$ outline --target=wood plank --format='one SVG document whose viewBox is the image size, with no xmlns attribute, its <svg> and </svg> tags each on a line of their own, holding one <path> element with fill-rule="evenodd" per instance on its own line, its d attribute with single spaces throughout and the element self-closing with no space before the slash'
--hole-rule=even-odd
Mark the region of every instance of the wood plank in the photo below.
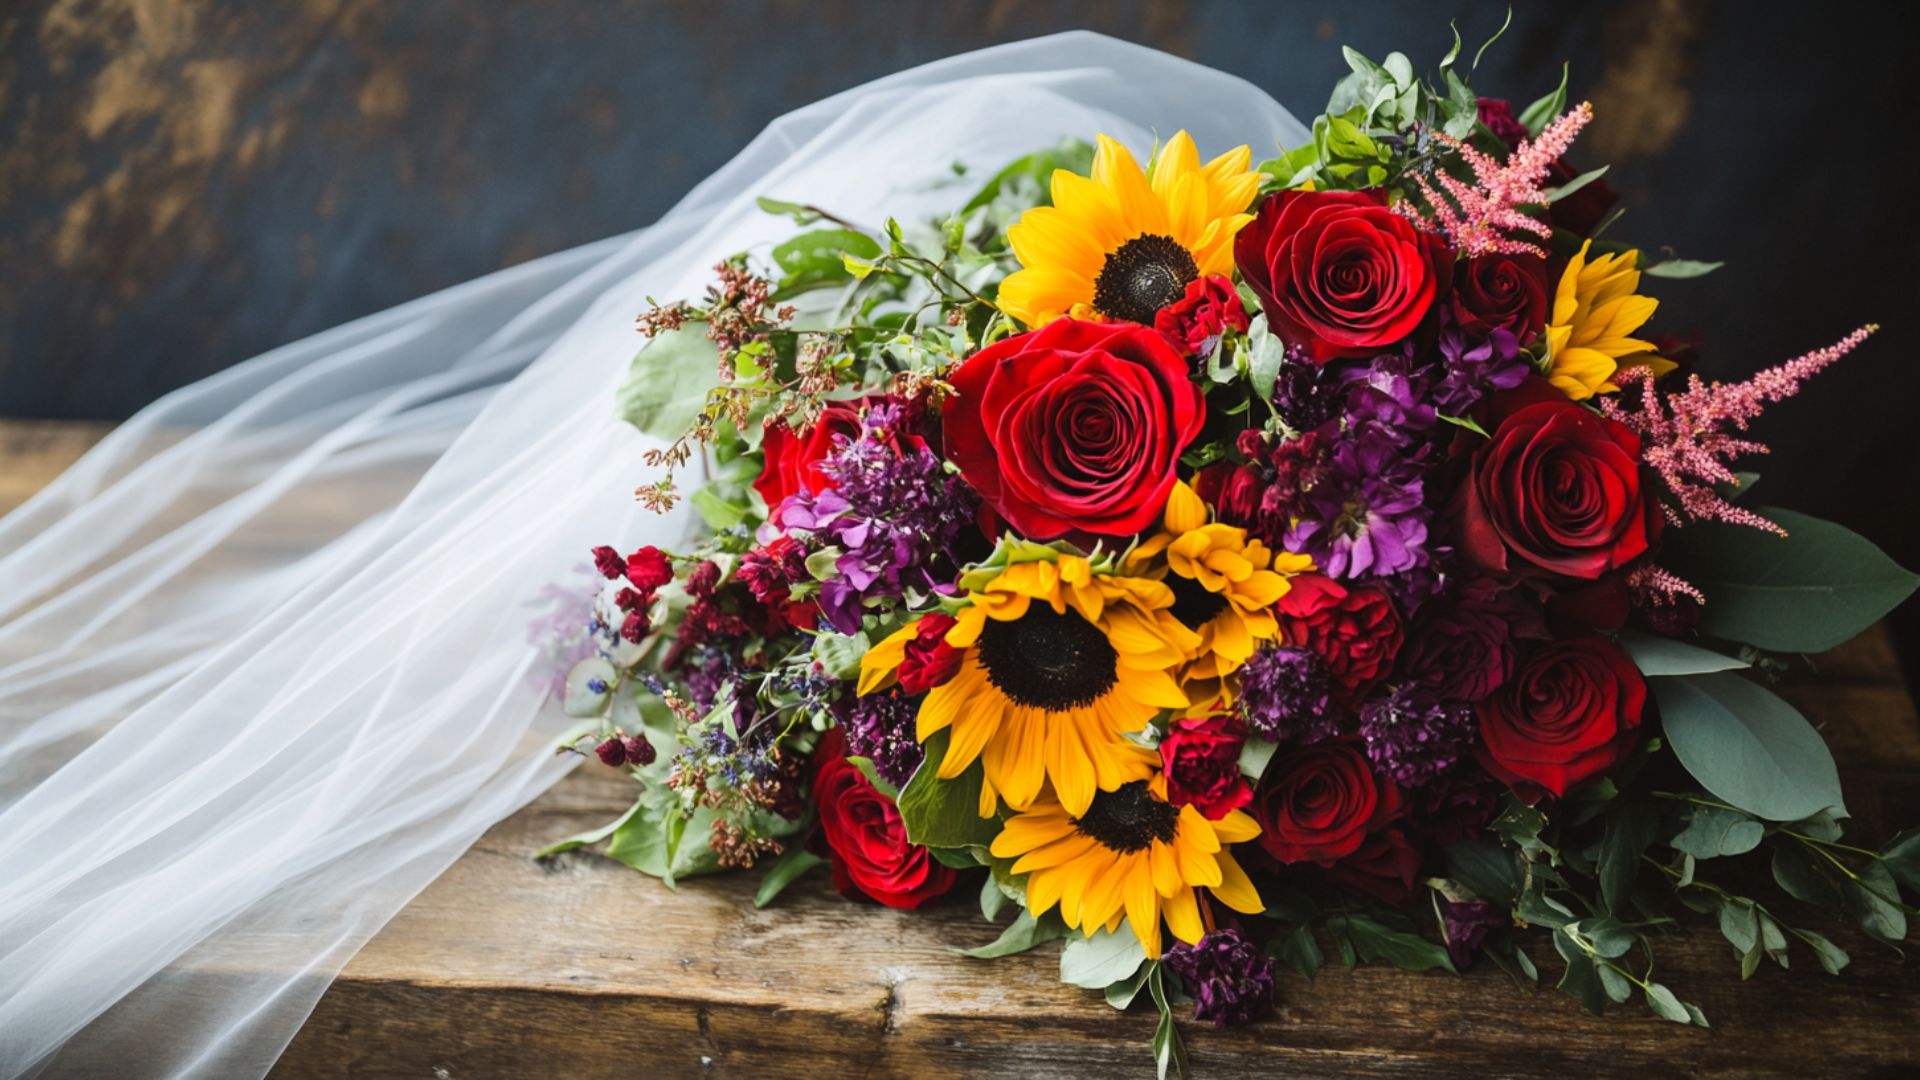
<svg viewBox="0 0 1920 1080">
<path fill-rule="evenodd" d="M 953 956 L 946 947 L 984 944 L 998 932 L 981 920 L 965 887 L 933 910 L 907 914 L 838 898 L 820 873 L 799 883 L 770 910 L 752 908 L 753 878 L 735 875 L 686 882 L 677 893 L 610 861 L 581 853 L 538 864 L 531 853 L 558 837 L 603 823 L 624 809 L 633 791 L 626 780 L 590 763 L 490 833 L 405 909 L 350 963 L 289 1047 L 275 1076 L 752 1076 L 1075 1077 L 1148 1074 L 1151 1011 L 1113 1012 L 1094 994 L 1058 984 L 1055 947 L 990 963 Z M 1813 919 L 1855 957 L 1841 977 L 1767 967 L 1743 984 L 1733 955 L 1710 927 L 1660 945 L 1661 979 L 1708 1012 L 1713 1030 L 1677 1028 L 1632 1005 L 1598 1021 L 1552 990 L 1528 994 L 1486 967 L 1458 979 L 1375 968 L 1328 970 L 1311 982 L 1283 972 L 1277 1016 L 1252 1028 L 1218 1031 L 1186 1025 L 1195 1062 L 1203 1075 L 1436 1077 L 1600 1075 L 1755 1077 L 1895 1075 L 1920 1069 L 1920 971 L 1846 928 Z M 1820 679 L 1800 676 L 1783 691 L 1821 725 L 1847 767 L 1849 798 L 1870 836 L 1890 821 L 1920 822 L 1920 725 L 1884 625 L 1819 661 Z M 90 441 L 82 433 L 36 435 L 37 454 L 1 458 L 0 476 L 57 475 L 56 460 Z M 1548 943 L 1531 943 L 1544 972 L 1557 971 Z M 0 421 L 0 448 L 19 443 Z"/>
</svg>

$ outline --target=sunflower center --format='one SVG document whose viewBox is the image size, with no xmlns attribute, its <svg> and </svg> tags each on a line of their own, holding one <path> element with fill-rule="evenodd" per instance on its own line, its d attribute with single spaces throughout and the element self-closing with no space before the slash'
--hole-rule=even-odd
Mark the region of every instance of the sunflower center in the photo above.
<svg viewBox="0 0 1920 1080">
<path fill-rule="evenodd" d="M 1224 594 L 1209 591 L 1200 581 L 1175 574 L 1170 574 L 1167 581 L 1174 596 L 1174 605 L 1169 609 L 1174 618 L 1189 629 L 1197 630 L 1213 619 L 1229 603 Z"/>
<path fill-rule="evenodd" d="M 1178 810 L 1170 804 L 1152 797 L 1146 780 L 1137 780 L 1123 785 L 1115 791 L 1097 791 L 1085 815 L 1073 820 L 1077 830 L 1115 852 L 1130 853 L 1147 848 L 1154 842 L 1172 842 L 1177 832 Z"/>
<path fill-rule="evenodd" d="M 1117 654 L 1100 629 L 1074 612 L 1058 613 L 1036 600 L 1025 615 L 1010 621 L 988 619 L 979 639 L 980 658 L 991 684 L 1017 704 L 1049 711 L 1063 711 L 1089 705 L 1107 693 L 1117 682 Z"/>
<path fill-rule="evenodd" d="M 1182 298 L 1188 285 L 1199 277 L 1197 264 L 1184 246 L 1166 235 L 1142 235 L 1126 242 L 1107 257 L 1095 282 L 1094 306 L 1102 313 L 1115 318 L 1150 325 L 1160 309 Z"/>
</svg>

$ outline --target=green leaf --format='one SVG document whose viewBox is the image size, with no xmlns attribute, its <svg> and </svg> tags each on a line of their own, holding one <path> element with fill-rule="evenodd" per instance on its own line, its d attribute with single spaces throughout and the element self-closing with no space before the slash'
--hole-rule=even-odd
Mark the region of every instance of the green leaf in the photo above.
<svg viewBox="0 0 1920 1080">
<path fill-rule="evenodd" d="M 613 833 L 604 854 L 638 871 L 666 880 L 669 862 L 664 827 L 657 808 L 649 807 L 640 813 L 631 813 Z"/>
<path fill-rule="evenodd" d="M 599 657 L 590 657 L 580 661 L 571 668 L 565 680 L 563 694 L 563 710 L 568 717 L 585 718 L 602 715 L 611 697 L 612 688 L 619 681 L 617 672 L 611 663 Z M 590 686 L 597 682 L 603 688 L 596 692 Z"/>
<path fill-rule="evenodd" d="M 1640 268 L 1643 273 L 1654 277 L 1672 279 L 1685 279 L 1703 276 L 1724 266 L 1724 262 L 1680 259 L 1669 259 Z"/>
<path fill-rule="evenodd" d="M 1756 848 L 1765 836 L 1765 826 L 1746 814 L 1713 806 L 1698 805 L 1693 807 L 1686 827 L 1672 839 L 1672 846 L 1699 859 L 1706 859 L 1743 854 Z"/>
<path fill-rule="evenodd" d="M 1245 739 L 1238 761 L 1238 768 L 1251 785 L 1257 785 L 1265 770 L 1278 749 L 1278 744 L 1257 736 Z"/>
<path fill-rule="evenodd" d="M 1334 915 L 1329 918 L 1328 926 L 1349 937 L 1359 959 L 1367 961 L 1385 961 L 1405 971 L 1423 971 L 1437 968 L 1453 973 L 1455 969 L 1445 947 L 1414 934 L 1395 930 L 1369 918 L 1359 915 Z"/>
<path fill-rule="evenodd" d="M 1920 828 L 1912 828 L 1897 834 L 1882 850 L 1880 854 L 1882 863 L 1896 880 L 1908 889 L 1920 895 Z"/>
<path fill-rule="evenodd" d="M 1550 205 L 1570 196 L 1605 175 L 1610 166 L 1601 167 L 1578 175 L 1548 192 L 1547 200 Z"/>
<path fill-rule="evenodd" d="M 634 804 L 618 818 L 606 825 L 573 835 L 541 849 L 535 853 L 535 858 L 540 859 L 600 842 L 612 835 L 644 809 L 645 799 L 636 799 Z"/>
<path fill-rule="evenodd" d="M 1604 1015 L 1609 993 L 1601 979 L 1599 965 L 1562 928 L 1553 934 L 1554 945 L 1568 966 L 1557 987 L 1579 1000 L 1590 1013 L 1597 1016 Z"/>
<path fill-rule="evenodd" d="M 978 817 L 979 798 L 982 787 L 982 767 L 977 760 L 958 777 L 948 780 L 937 779 L 937 772 L 948 745 L 949 731 L 937 732 L 925 742 L 925 758 L 899 795 L 898 804 L 909 842 L 933 847 L 954 848 L 989 844 L 1000 829 L 998 819 Z"/>
<path fill-rule="evenodd" d="M 1447 876 L 1470 890 L 1478 897 L 1509 907 L 1515 902 L 1520 889 L 1520 876 L 1514 853 L 1504 845 L 1481 839 L 1473 839 L 1449 845 L 1444 849 Z"/>
<path fill-rule="evenodd" d="M 678 329 L 659 334 L 637 353 L 616 393 L 616 416 L 644 433 L 663 439 L 676 439 L 687 431 L 705 408 L 709 391 L 718 386 L 718 351 L 706 336 L 701 324 L 689 323 Z"/>
<path fill-rule="evenodd" d="M 1570 64 L 1563 64 L 1562 80 L 1554 91 L 1534 101 L 1523 110 L 1517 119 L 1527 130 L 1530 136 L 1538 136 L 1543 129 L 1566 110 L 1568 77 L 1570 73 Z"/>
<path fill-rule="evenodd" d="M 824 864 L 826 860 L 806 849 L 804 845 L 795 844 L 788 847 L 767 870 L 756 892 L 754 902 L 755 908 L 764 908 L 776 898 L 787 886 L 813 868 Z"/>
<path fill-rule="evenodd" d="M 1794 708 L 1759 685 L 1735 674 L 1721 673 L 1649 679 L 1659 704 L 1667 738 L 1679 760 L 1706 789 L 1721 800 L 1767 821 L 1795 821 L 1828 809 L 1844 817 L 1845 808 L 1833 757 L 1819 735 Z"/>
<path fill-rule="evenodd" d="M 1839 909 L 1843 903 L 1843 897 L 1822 865 L 1824 861 L 1812 853 L 1799 841 L 1783 837 L 1776 839 L 1771 867 L 1776 882 L 1791 896 L 1823 909 Z"/>
<path fill-rule="evenodd" d="M 696 490 L 690 498 L 691 504 L 710 528 L 717 532 L 726 530 L 743 523 L 748 519 L 750 511 L 747 506 L 727 501 L 711 485 Z"/>
<path fill-rule="evenodd" d="M 1093 936 L 1069 935 L 1060 955 L 1060 969 L 1062 981 L 1085 988 L 1098 990 L 1129 977 L 1146 961 L 1145 951 L 1129 924 L 1123 921 L 1121 927 L 1112 934 L 1101 928 Z"/>
<path fill-rule="evenodd" d="M 980 906 L 983 918 L 987 921 L 994 922 L 1011 898 L 1001 889 L 993 875 L 989 873 L 983 882 L 980 897 Z"/>
<path fill-rule="evenodd" d="M 1067 139 L 1053 147 L 1023 156 L 1003 167 L 971 198 L 961 211 L 962 217 L 1001 199 L 1002 195 L 1014 195 L 1015 189 L 1035 193 L 1027 200 L 1030 204 L 1047 205 L 1052 174 L 1057 170 L 1063 169 L 1085 175 L 1090 173 L 1094 147 L 1082 140 Z"/>
<path fill-rule="evenodd" d="M 783 296 L 825 283 L 845 280 L 851 276 L 845 261 L 846 255 L 868 260 L 880 257 L 881 246 L 870 236 L 843 227 L 806 231 L 774 247 L 771 257 L 784 273 L 778 289 Z"/>
<path fill-rule="evenodd" d="M 1023 908 L 1012 923 L 1007 926 L 996 940 L 986 945 L 970 949 L 950 948 L 949 951 L 958 955 L 982 959 L 998 958 L 1025 952 L 1043 943 L 1059 939 L 1067 934 L 1066 926 L 1057 918 L 1045 918 L 1037 920 Z"/>
<path fill-rule="evenodd" d="M 875 765 L 870 758 L 858 755 L 849 755 L 846 759 L 848 763 L 853 765 L 866 779 L 870 785 L 891 799 L 898 800 L 898 789 L 878 773 Z M 975 863 L 969 855 L 966 864 L 969 868 Z"/>
<path fill-rule="evenodd" d="M 1153 972 L 1157 969 L 1157 964 L 1142 964 L 1132 976 L 1109 985 L 1104 990 L 1105 999 L 1110 1006 L 1120 1010 L 1127 1009 L 1146 985 Z"/>
<path fill-rule="evenodd" d="M 1462 48 L 1462 42 L 1458 30 L 1456 21 L 1450 19 L 1450 27 L 1453 38 L 1453 44 L 1443 56 L 1437 66 L 1440 71 L 1447 71 L 1459 56 Z"/>
<path fill-rule="evenodd" d="M 1849 955 L 1824 936 L 1814 931 L 1789 928 L 1789 932 L 1799 938 L 1813 949 L 1822 969 L 1831 975 L 1837 975 L 1850 961 Z"/>
<path fill-rule="evenodd" d="M 1663 563 L 1700 588 L 1706 596 L 1699 629 L 1704 634 L 1779 652 L 1820 652 L 1846 642 L 1885 615 L 1920 587 L 1920 577 L 1898 566 L 1869 541 L 1838 525 L 1781 508 L 1761 508 L 1758 512 L 1789 530 L 1786 538 L 1752 528 L 1718 523 L 1701 523 L 1673 530 L 1662 556 Z"/>
<path fill-rule="evenodd" d="M 1907 936 L 1907 920 L 1904 910 L 1895 902 L 1899 894 L 1893 877 L 1884 864 L 1875 861 L 1858 871 L 1858 878 L 1843 877 L 1840 882 L 1848 910 L 1865 933 L 1886 944 L 1896 945 Z"/>
<path fill-rule="evenodd" d="M 1297 923 L 1291 931 L 1275 939 L 1272 946 L 1274 956 L 1305 977 L 1313 979 L 1326 960 L 1309 923 Z"/>
<path fill-rule="evenodd" d="M 1249 378 L 1254 390 L 1264 403 L 1271 405 L 1279 371 L 1285 359 L 1285 345 L 1270 329 L 1264 314 L 1255 315 L 1250 324 L 1246 350 Z"/>
<path fill-rule="evenodd" d="M 1583 920 L 1568 927 L 1585 938 L 1599 956 L 1608 959 L 1615 959 L 1626 954 L 1638 940 L 1637 933 L 1613 916 L 1602 916 Z"/>
<path fill-rule="evenodd" d="M 1190 1068 L 1186 1052 L 1174 1020 L 1164 982 L 1164 968 L 1156 962 L 1151 968 L 1148 978 L 1149 989 L 1159 1013 L 1159 1018 L 1152 1041 L 1158 1080 L 1167 1080 L 1170 1073 L 1182 1080 L 1190 1076 Z"/>
<path fill-rule="evenodd" d="M 820 219 L 820 211 L 806 205 L 760 196 L 756 201 L 758 208 L 769 214 L 789 216 L 798 225 L 808 225 Z"/>
<path fill-rule="evenodd" d="M 1660 813 L 1650 802 L 1642 800 L 1626 801 L 1607 815 L 1597 865 L 1597 872 L 1604 906 L 1607 911 L 1618 914 L 1626 911 L 1637 881 L 1641 855 L 1659 835 Z"/>
<path fill-rule="evenodd" d="M 1478 64 L 1488 48 L 1501 38 L 1510 26 L 1512 19 L 1512 8 L 1509 4 L 1502 26 L 1482 44 L 1475 54 L 1471 66 L 1472 70 L 1477 70 Z"/>
<path fill-rule="evenodd" d="M 1698 1022 L 1698 1026 L 1706 1026 L 1703 1016 L 1683 1005 L 1671 991 L 1662 984 L 1652 983 L 1647 986 L 1645 994 L 1648 1004 L 1656 1014 L 1670 1021 L 1683 1024 L 1692 1024 Z"/>
<path fill-rule="evenodd" d="M 819 664 L 823 672 L 834 679 L 849 680 L 856 679 L 859 675 L 861 660 L 871 647 L 866 634 L 862 632 L 849 636 L 823 630 L 815 636 L 811 651 L 814 661 Z"/>
<path fill-rule="evenodd" d="M 1669 638 L 1630 629 L 1620 631 L 1616 641 L 1630 656 L 1641 673 L 1646 676 L 1670 676 L 1708 673 L 1749 667 L 1744 661 Z"/>
</svg>

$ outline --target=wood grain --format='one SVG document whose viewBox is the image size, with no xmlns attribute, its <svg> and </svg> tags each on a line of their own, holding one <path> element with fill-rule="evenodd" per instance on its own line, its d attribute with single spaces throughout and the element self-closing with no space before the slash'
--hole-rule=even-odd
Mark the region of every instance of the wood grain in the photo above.
<svg viewBox="0 0 1920 1080">
<path fill-rule="evenodd" d="M 489 833 L 375 937 L 334 982 L 277 1067 L 276 1077 L 438 1077 L 1075 1077 L 1150 1075 L 1151 1011 L 1114 1012 L 1094 994 L 1059 984 L 1055 946 L 991 963 L 952 956 L 947 947 L 981 945 L 994 937 L 965 888 L 933 910 L 909 914 L 841 900 L 817 872 L 764 911 L 752 907 L 753 878 L 737 875 L 685 882 L 678 893 L 608 860 L 577 853 L 540 864 L 531 854 L 556 838 L 603 823 L 626 807 L 633 789 L 609 771 L 589 764 Z M 1843 926 L 1830 925 L 1787 903 L 1782 914 L 1828 931 L 1855 959 L 1840 977 L 1767 966 L 1743 984 L 1730 948 L 1710 928 L 1660 944 L 1661 980 L 1707 1011 L 1712 1030 L 1679 1028 L 1630 1005 L 1600 1021 L 1552 990 L 1528 993 L 1486 967 L 1457 979 L 1377 968 L 1328 969 L 1312 982 L 1283 972 L 1277 1016 L 1245 1030 L 1183 1025 L 1201 1076 L 1524 1077 L 1834 1077 L 1915 1075 L 1920 1060 L 1920 971 Z M 1786 691 L 1836 746 L 1863 836 L 1877 839 L 1892 821 L 1920 822 L 1920 723 L 1883 627 L 1820 659 L 1820 681 L 1801 679 Z M 0 477 L 51 477 L 91 436 L 38 426 L 32 439 L 0 420 Z M 1531 947 L 1544 972 L 1558 971 L 1548 944 Z"/>
</svg>

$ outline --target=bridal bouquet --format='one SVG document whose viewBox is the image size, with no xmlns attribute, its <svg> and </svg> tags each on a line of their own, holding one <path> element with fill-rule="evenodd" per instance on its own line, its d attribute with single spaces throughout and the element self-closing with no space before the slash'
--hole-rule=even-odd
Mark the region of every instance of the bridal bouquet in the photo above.
<svg viewBox="0 0 1920 1080">
<path fill-rule="evenodd" d="M 1844 911 L 1873 939 L 1901 942 L 1920 889 L 1920 831 L 1873 849 L 1842 841 L 1846 804 L 1821 735 L 1767 686 L 1800 655 L 1836 647 L 1903 601 L 1917 580 L 1846 528 L 1750 501 L 1750 422 L 1867 339 L 1872 327 L 1731 384 L 1689 374 L 1697 346 L 1657 332 L 1655 285 L 1715 269 L 1610 238 L 1616 194 L 1567 156 L 1593 111 L 1559 89 L 1519 111 L 1470 89 L 1457 38 L 1432 77 L 1356 54 L 1307 144 L 1256 165 L 1246 145 L 1207 158 L 1184 131 L 1152 146 L 1062 144 L 1010 163 L 937 222 L 851 222 L 817 206 L 760 200 L 799 230 L 783 244 L 726 259 L 704 298 L 655 305 L 618 404 L 627 420 L 667 439 L 638 498 L 659 510 L 687 500 L 707 526 L 684 550 L 596 548 L 590 616 L 561 620 L 565 707 L 584 722 L 572 748 L 632 774 L 639 798 L 620 820 L 549 850 L 589 845 L 667 883 L 724 868 L 757 868 L 760 905 L 821 864 L 848 899 L 918 909 L 965 887 L 1005 932 L 969 956 L 994 958 L 1061 938 L 1061 976 L 1124 1008 L 1144 990 L 1162 1016 L 1154 1046 L 1162 1069 L 1185 1067 L 1172 1007 L 1219 1024 L 1251 1021 L 1271 1004 L 1277 962 L 1311 976 L 1325 958 L 1455 971 L 1482 957 L 1526 981 L 1540 978 L 1526 932 L 1552 937 L 1558 985 L 1595 1012 L 1637 996 L 1662 1018 L 1705 1026 L 1703 1013 L 1653 976 L 1658 939 L 1683 924 L 1718 924 L 1743 972 L 1790 958 L 1837 973 L 1849 957 L 1808 923 L 1814 908 Z M 1768 862 L 1780 894 L 1745 895 L 1720 868 L 1738 856 Z"/>
</svg>

